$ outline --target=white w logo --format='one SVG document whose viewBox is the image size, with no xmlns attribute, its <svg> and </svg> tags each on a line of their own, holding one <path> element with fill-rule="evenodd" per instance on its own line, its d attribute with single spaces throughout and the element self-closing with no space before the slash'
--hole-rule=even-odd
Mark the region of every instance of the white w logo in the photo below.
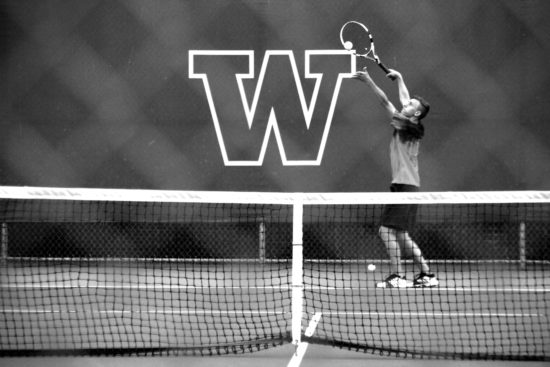
<svg viewBox="0 0 550 367">
<path fill-rule="evenodd" d="M 329 133 L 342 79 L 349 78 L 356 69 L 356 59 L 345 50 L 306 50 L 304 61 L 305 66 L 304 79 L 314 82 L 308 102 L 300 77 L 294 56 L 293 51 L 267 51 L 263 60 L 251 104 L 247 96 L 244 84 L 254 78 L 254 51 L 208 51 L 190 50 L 189 55 L 189 77 L 193 79 L 202 79 L 225 166 L 258 166 L 263 164 L 271 133 L 274 137 L 284 166 L 305 166 L 320 165 Z M 349 59 L 350 70 L 342 73 L 335 69 L 334 64 L 328 68 L 323 61 L 335 57 Z M 227 63 L 244 72 L 228 72 Z M 294 79 L 295 89 L 292 88 L 292 82 L 284 83 L 285 78 Z M 319 101 L 320 94 L 330 101 Z M 297 108 L 301 108 L 302 116 L 296 113 Z M 286 89 L 281 94 L 281 85 Z M 242 105 L 242 110 L 237 106 Z"/>
</svg>

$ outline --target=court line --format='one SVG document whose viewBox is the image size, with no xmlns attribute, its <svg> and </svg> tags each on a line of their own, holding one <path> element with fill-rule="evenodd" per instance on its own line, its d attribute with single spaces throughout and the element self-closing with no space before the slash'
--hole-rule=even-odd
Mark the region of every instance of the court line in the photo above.
<svg viewBox="0 0 550 367">
<path fill-rule="evenodd" d="M 293 288 L 289 286 L 227 286 L 223 285 L 217 286 L 208 285 L 204 286 L 188 285 L 157 285 L 153 284 L 149 285 L 99 285 L 91 283 L 93 284 L 35 284 L 15 285 L 11 284 L 6 286 L 0 285 L 0 290 L 5 289 L 60 289 L 79 288 L 125 290 L 123 289 L 136 290 L 167 290 L 190 289 L 270 289 L 289 290 Z"/>
<path fill-rule="evenodd" d="M 319 286 L 317 287 L 306 287 L 306 289 L 325 290 L 335 290 L 354 291 L 363 290 L 361 291 L 370 290 L 375 290 L 383 292 L 392 291 L 397 291 L 401 292 L 405 291 L 424 292 L 422 291 L 433 292 L 441 291 L 452 292 L 518 292 L 534 292 L 539 293 L 550 292 L 550 287 L 546 288 L 542 287 L 531 288 L 527 287 L 427 287 L 387 288 L 365 287 L 327 287 Z"/>
<path fill-rule="evenodd" d="M 294 354 L 286 367 L 299 367 L 307 350 L 309 343 L 305 342 L 299 342 L 297 346 L 296 345 L 296 350 Z M 307 337 L 311 337 L 314 333 L 317 326 L 320 321 L 322 314 L 320 313 L 315 313 L 310 321 L 308 327 L 305 331 L 304 335 Z"/>
<path fill-rule="evenodd" d="M 387 312 L 365 311 L 330 311 L 328 312 L 324 312 L 325 315 L 340 316 L 352 315 L 355 316 L 378 316 L 389 317 L 393 316 L 414 317 L 438 317 L 442 318 L 447 317 L 500 317 L 521 318 L 523 317 L 540 318 L 546 318 L 547 316 L 543 314 L 533 313 L 514 313 L 492 312 Z"/>
<path fill-rule="evenodd" d="M 290 314 L 290 310 L 205 310 L 183 309 L 139 309 L 117 310 L 81 310 L 59 309 L 35 308 L 29 308 L 21 309 L 14 308 L 10 309 L 0 309 L 0 313 L 23 314 L 58 314 L 62 313 L 77 314 L 81 313 L 90 314 L 156 314 L 179 315 L 261 315 L 275 315 Z M 354 316 L 387 317 L 436 317 L 441 318 L 482 317 L 523 318 L 548 318 L 548 315 L 536 313 L 517 313 L 495 312 L 388 312 L 365 311 L 327 311 L 322 313 L 323 315 L 334 316 Z"/>
<path fill-rule="evenodd" d="M 77 314 L 81 313 L 92 314 L 158 314 L 193 315 L 275 315 L 290 314 L 290 311 L 278 310 L 211 310 L 169 309 L 150 309 L 106 310 L 79 310 L 63 309 L 29 308 L 21 309 L 13 308 L 11 309 L 0 309 L 0 313 L 23 314 L 58 314 L 62 313 Z"/>
<path fill-rule="evenodd" d="M 0 284 L 0 290 L 7 289 L 58 289 L 79 288 L 108 289 L 155 290 L 201 289 L 260 289 L 291 290 L 293 286 L 264 285 L 242 286 L 214 285 L 179 285 L 171 284 L 167 285 L 159 284 L 107 284 L 85 281 L 79 281 L 77 282 L 62 282 L 42 284 L 29 283 L 19 284 Z M 304 286 L 304 290 L 364 291 L 373 290 L 385 292 L 390 291 L 396 291 L 435 292 L 439 291 L 452 292 L 524 292 L 543 293 L 550 292 L 550 287 L 538 287 L 534 288 L 526 287 L 452 287 L 410 288 L 378 289 L 374 287 L 342 287 L 320 286 Z"/>
</svg>

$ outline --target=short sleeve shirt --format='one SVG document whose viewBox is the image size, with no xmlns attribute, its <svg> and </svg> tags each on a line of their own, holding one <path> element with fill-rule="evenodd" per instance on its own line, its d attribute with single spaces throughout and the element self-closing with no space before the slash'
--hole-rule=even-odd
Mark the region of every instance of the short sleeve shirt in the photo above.
<svg viewBox="0 0 550 367">
<path fill-rule="evenodd" d="M 394 132 L 390 144 L 390 153 L 392 176 L 392 183 L 397 184 L 406 184 L 420 187 L 420 182 L 418 160 L 420 139 L 423 135 L 423 127 L 420 123 L 416 124 L 410 121 L 407 117 L 397 111 L 393 116 L 391 124 L 394 128 Z"/>
</svg>

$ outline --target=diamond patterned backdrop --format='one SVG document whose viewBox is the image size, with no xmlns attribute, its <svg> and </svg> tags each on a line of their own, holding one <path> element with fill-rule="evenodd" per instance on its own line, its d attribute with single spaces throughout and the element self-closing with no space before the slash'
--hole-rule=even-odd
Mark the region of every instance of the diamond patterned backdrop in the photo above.
<svg viewBox="0 0 550 367">
<path fill-rule="evenodd" d="M 386 191 L 390 179 L 388 145 L 391 132 L 380 107 L 364 85 L 348 79 L 343 83 L 321 166 L 285 167 L 272 137 L 262 167 L 227 167 L 223 164 L 202 82 L 188 77 L 188 50 L 255 50 L 257 71 L 265 50 L 292 50 L 302 72 L 304 49 L 339 49 L 338 31 L 341 24 L 350 19 L 365 20 L 376 35 L 378 52 L 388 65 L 402 71 L 412 92 L 426 96 L 434 108 L 426 121 L 427 135 L 422 145 L 421 164 L 424 190 L 488 190 L 549 189 L 550 185 L 550 70 L 550 2 L 543 0 L 245 0 L 239 1 L 203 0 L 4 0 L 0 14 L 2 26 L 0 124 L 0 185 L 21 185 L 221 190 L 307 191 Z M 281 114 L 293 121 L 293 114 L 302 114 L 289 99 L 288 77 L 281 75 L 278 83 L 270 83 L 270 96 L 289 108 Z M 372 74 L 393 99 L 397 101 L 395 85 L 374 68 Z M 307 149 L 302 138 L 287 138 L 288 148 L 298 152 Z M 234 134 L 231 143 L 245 153 L 254 148 Z M 234 75 L 237 66 L 228 63 L 219 69 L 222 75 Z M 252 95 L 256 80 L 245 84 L 248 95 Z M 311 95 L 311 85 L 302 78 L 307 94 Z M 321 95 L 321 101 L 329 101 L 330 95 Z"/>
</svg>

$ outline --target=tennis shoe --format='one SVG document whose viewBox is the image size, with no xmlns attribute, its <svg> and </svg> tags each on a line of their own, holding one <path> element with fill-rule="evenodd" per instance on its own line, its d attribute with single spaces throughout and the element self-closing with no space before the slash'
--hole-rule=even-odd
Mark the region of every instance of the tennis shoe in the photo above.
<svg viewBox="0 0 550 367">
<path fill-rule="evenodd" d="M 413 283 L 415 288 L 416 287 L 435 287 L 439 285 L 439 281 L 435 275 L 433 274 L 419 273 L 415 278 Z"/>
<path fill-rule="evenodd" d="M 380 288 L 406 288 L 411 287 L 413 286 L 412 282 L 406 280 L 405 277 L 400 276 L 396 274 L 393 274 L 388 277 L 387 277 L 385 281 L 377 283 L 377 287 Z"/>
</svg>

